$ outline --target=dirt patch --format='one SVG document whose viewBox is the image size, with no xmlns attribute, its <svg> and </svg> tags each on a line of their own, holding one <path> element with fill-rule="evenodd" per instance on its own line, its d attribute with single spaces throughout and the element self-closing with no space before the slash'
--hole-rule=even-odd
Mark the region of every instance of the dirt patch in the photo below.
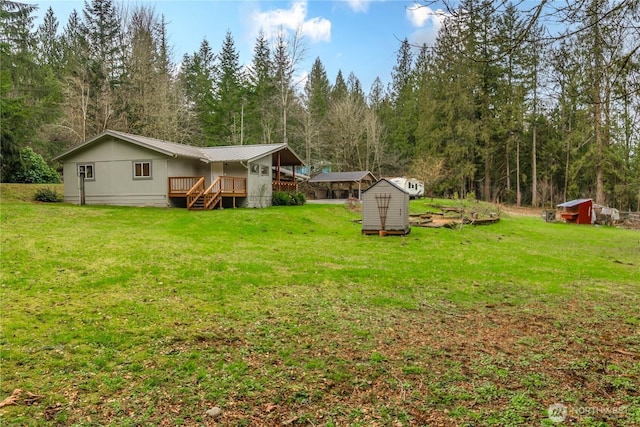
<svg viewBox="0 0 640 427">
<path fill-rule="evenodd" d="M 293 315 L 287 318 L 264 318 L 242 330 L 209 328 L 190 339 L 177 340 L 164 349 L 166 366 L 155 366 L 160 372 L 169 369 L 181 373 L 180 355 L 187 355 L 191 367 L 197 353 L 198 375 L 140 393 L 138 387 L 150 379 L 132 377 L 125 387 L 103 401 L 87 406 L 77 391 L 72 401 L 52 403 L 43 410 L 50 419 L 52 406 L 63 411 L 69 425 L 88 419 L 101 424 L 140 420 L 156 425 L 267 426 L 298 425 L 320 426 L 349 425 L 375 426 L 538 425 L 549 420 L 548 409 L 553 404 L 567 405 L 566 422 L 580 425 L 637 426 L 640 376 L 640 319 L 611 317 L 605 306 L 573 299 L 558 310 L 539 303 L 517 308 L 507 304 L 464 309 L 446 302 L 423 302 L 418 308 L 379 312 L 336 309 L 332 322 L 317 316 Z M 215 406 L 223 411 L 214 419 L 206 416 L 206 411 Z M 589 413 L 579 408 L 597 408 Z"/>
<path fill-rule="evenodd" d="M 554 403 L 578 402 L 585 407 L 618 407 L 618 414 L 591 414 L 590 418 L 611 425 L 628 425 L 627 410 L 638 392 L 640 350 L 637 331 L 632 325 L 595 320 L 594 308 L 573 302 L 571 316 L 546 311 L 543 306 L 530 307 L 527 313 L 516 313 L 510 306 L 492 307 L 464 312 L 424 304 L 419 310 L 396 313 L 387 321 L 370 322 L 368 339 L 334 333 L 324 333 L 319 336 L 300 335 L 296 359 L 306 361 L 306 366 L 282 359 L 276 355 L 252 352 L 250 343 L 245 343 L 249 352 L 247 360 L 252 372 L 264 372 L 267 366 L 278 370 L 284 375 L 271 383 L 272 387 L 252 396 L 238 394 L 230 396 L 222 419 L 231 426 L 248 422 L 252 425 L 439 425 L 519 425 L 538 424 L 548 417 L 547 408 Z M 567 421 L 580 422 L 588 417 L 575 410 L 567 415 Z M 308 361 L 322 360 L 318 367 Z"/>
<path fill-rule="evenodd" d="M 504 212 L 510 215 L 519 216 L 525 216 L 540 217 L 542 213 L 543 209 L 541 208 L 536 208 L 523 206 L 507 205 L 499 205 L 499 209 Z"/>
</svg>

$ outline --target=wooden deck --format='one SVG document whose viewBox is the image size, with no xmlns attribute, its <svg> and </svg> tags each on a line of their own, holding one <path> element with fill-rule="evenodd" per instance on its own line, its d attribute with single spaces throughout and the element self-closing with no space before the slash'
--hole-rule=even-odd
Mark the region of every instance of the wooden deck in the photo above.
<svg viewBox="0 0 640 427">
<path fill-rule="evenodd" d="M 235 206 L 235 197 L 247 197 L 246 182 L 246 178 L 222 176 L 216 178 L 209 187 L 205 187 L 205 177 L 169 177 L 168 196 L 175 198 L 186 198 L 187 209 L 192 210 L 198 210 L 213 209 L 218 205 L 222 206 L 222 198 L 227 197 L 233 198 L 234 208 Z"/>
</svg>

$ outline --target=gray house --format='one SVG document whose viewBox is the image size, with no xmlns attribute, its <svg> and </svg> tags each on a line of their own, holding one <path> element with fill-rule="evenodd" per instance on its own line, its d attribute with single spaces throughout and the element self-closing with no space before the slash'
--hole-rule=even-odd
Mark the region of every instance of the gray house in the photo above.
<svg viewBox="0 0 640 427">
<path fill-rule="evenodd" d="M 183 207 L 190 209 L 212 209 L 217 206 L 265 207 L 270 206 L 273 189 L 282 190 L 296 190 L 295 166 L 302 165 L 302 160 L 285 144 L 271 144 L 215 147 L 196 147 L 115 131 L 109 130 L 75 146 L 54 158 L 63 163 L 64 197 L 67 203 L 77 203 L 136 206 Z M 286 166 L 295 172 L 293 178 L 284 176 L 280 169 Z"/>
<path fill-rule="evenodd" d="M 381 235 L 392 234 L 404 235 L 410 233 L 409 216 L 409 201 L 410 197 L 409 193 L 392 182 L 384 178 L 382 178 L 362 193 L 362 234 L 377 234 Z"/>
</svg>

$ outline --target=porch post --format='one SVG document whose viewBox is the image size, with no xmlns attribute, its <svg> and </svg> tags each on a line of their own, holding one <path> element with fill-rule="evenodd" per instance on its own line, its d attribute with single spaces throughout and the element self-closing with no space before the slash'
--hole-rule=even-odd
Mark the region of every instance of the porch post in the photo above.
<svg viewBox="0 0 640 427">
<path fill-rule="evenodd" d="M 277 169 L 276 178 L 278 191 L 282 190 L 281 189 L 280 178 L 281 156 L 280 152 L 279 151 L 277 154 Z"/>
<path fill-rule="evenodd" d="M 292 165 L 292 175 L 294 191 L 297 191 L 297 184 L 295 172 L 295 165 Z"/>
<path fill-rule="evenodd" d="M 81 172 L 80 173 L 80 205 L 83 206 L 85 205 L 85 172 L 83 171 Z"/>
</svg>

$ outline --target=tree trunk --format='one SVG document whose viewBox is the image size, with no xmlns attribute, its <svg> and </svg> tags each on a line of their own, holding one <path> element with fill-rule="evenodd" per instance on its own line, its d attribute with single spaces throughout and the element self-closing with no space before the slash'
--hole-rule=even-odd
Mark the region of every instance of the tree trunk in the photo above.
<svg viewBox="0 0 640 427">
<path fill-rule="evenodd" d="M 521 186 L 521 180 L 520 175 L 521 177 L 520 166 L 520 138 L 518 137 L 516 141 L 516 204 L 518 207 L 521 206 L 522 201 Z"/>
<path fill-rule="evenodd" d="M 604 164 L 603 157 L 603 146 L 602 127 L 601 104 L 597 98 L 594 105 L 594 128 L 596 148 L 596 198 L 595 203 L 597 204 L 604 205 L 603 165 Z M 599 87 L 593 90 L 598 92 L 598 99 L 599 97 Z"/>
<path fill-rule="evenodd" d="M 534 123 L 532 131 L 533 135 L 532 136 L 532 193 L 532 206 L 538 206 L 537 189 L 537 130 L 535 122 L 535 115 L 534 117 Z M 534 110 L 535 113 L 535 107 Z"/>
</svg>

